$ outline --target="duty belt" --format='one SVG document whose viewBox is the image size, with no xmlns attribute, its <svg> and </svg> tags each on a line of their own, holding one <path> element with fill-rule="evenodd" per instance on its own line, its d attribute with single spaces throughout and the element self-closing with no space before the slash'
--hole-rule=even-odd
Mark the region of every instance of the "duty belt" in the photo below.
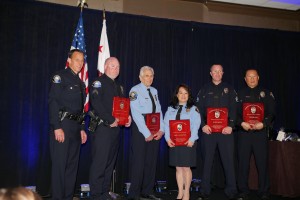
<svg viewBox="0 0 300 200">
<path fill-rule="evenodd" d="M 59 115 L 60 121 L 64 121 L 62 120 L 66 118 L 68 119 L 76 121 L 80 123 L 84 120 L 85 114 L 86 113 L 79 114 L 75 114 L 64 111 L 59 111 Z"/>
</svg>

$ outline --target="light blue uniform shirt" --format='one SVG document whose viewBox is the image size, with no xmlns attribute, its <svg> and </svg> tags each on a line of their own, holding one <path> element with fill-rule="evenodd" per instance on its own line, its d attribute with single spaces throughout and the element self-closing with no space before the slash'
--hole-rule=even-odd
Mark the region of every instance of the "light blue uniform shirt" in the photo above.
<svg viewBox="0 0 300 200">
<path fill-rule="evenodd" d="M 141 84 L 136 85 L 131 89 L 129 93 L 130 103 L 131 112 L 133 119 L 137 126 L 139 131 L 143 134 L 145 138 L 149 137 L 151 134 L 150 130 L 147 128 L 143 114 L 147 114 L 152 113 L 152 102 L 147 89 L 148 89 L 143 83 L 139 83 Z M 164 125 L 160 102 L 159 102 L 157 90 L 153 87 L 149 87 L 155 102 L 156 108 L 156 113 L 160 113 L 160 131 L 164 132 Z"/>
<path fill-rule="evenodd" d="M 181 120 L 185 119 L 189 119 L 190 120 L 191 136 L 189 140 L 193 142 L 197 140 L 198 138 L 198 130 L 200 126 L 201 122 L 201 118 L 199 113 L 200 112 L 196 111 L 196 106 L 192 106 L 190 109 L 186 109 L 185 106 L 184 104 L 182 110 L 180 114 L 180 118 Z M 169 106 L 164 118 L 165 130 L 165 139 L 166 141 L 170 140 L 170 133 L 169 120 L 175 120 L 177 112 L 179 108 L 175 109 Z"/>
</svg>

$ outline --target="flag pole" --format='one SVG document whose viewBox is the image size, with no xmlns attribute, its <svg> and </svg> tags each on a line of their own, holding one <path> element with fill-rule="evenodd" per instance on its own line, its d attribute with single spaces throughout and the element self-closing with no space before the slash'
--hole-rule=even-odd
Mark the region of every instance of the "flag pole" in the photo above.
<svg viewBox="0 0 300 200">
<path fill-rule="evenodd" d="M 103 19 L 102 24 L 102 29 L 100 38 L 99 47 L 98 51 L 99 51 L 98 57 L 98 61 L 97 68 L 98 76 L 101 76 L 104 72 L 104 64 L 106 59 L 110 57 L 110 54 L 108 41 L 106 27 L 106 12 L 104 2 L 103 5 L 102 15 Z"/>
<path fill-rule="evenodd" d="M 84 52 L 84 63 L 81 70 L 79 74 L 79 78 L 84 82 L 85 86 L 86 99 L 84 103 L 84 110 L 86 113 L 89 109 L 89 100 L 88 81 L 88 66 L 87 61 L 86 50 L 84 34 L 83 22 L 82 15 L 83 9 L 84 7 L 88 7 L 87 0 L 78 0 L 77 6 L 80 7 L 80 15 L 74 37 L 72 42 L 71 49 L 78 49 Z"/>
<path fill-rule="evenodd" d="M 103 20 L 107 19 L 106 18 L 105 13 L 105 5 L 103 3 Z"/>
</svg>

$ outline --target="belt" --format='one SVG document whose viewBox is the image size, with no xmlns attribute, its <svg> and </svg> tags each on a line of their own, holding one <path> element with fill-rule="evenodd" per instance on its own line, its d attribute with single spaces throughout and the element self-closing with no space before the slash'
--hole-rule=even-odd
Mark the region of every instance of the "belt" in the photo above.
<svg viewBox="0 0 300 200">
<path fill-rule="evenodd" d="M 79 122 L 80 123 L 84 120 L 85 114 L 86 113 L 79 114 L 75 114 L 64 111 L 60 111 L 59 114 L 60 120 L 63 121 L 63 119 L 67 118 L 68 119 Z"/>
<path fill-rule="evenodd" d="M 78 121 L 81 119 L 81 115 L 75 114 L 67 114 L 66 117 L 67 118 L 71 120 Z"/>
</svg>

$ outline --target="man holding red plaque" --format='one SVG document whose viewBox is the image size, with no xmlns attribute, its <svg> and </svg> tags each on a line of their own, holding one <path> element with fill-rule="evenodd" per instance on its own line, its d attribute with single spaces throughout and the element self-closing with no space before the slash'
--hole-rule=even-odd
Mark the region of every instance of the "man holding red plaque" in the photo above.
<svg viewBox="0 0 300 200">
<path fill-rule="evenodd" d="M 218 64 L 214 64 L 209 71 L 213 81 L 205 85 L 198 93 L 196 103 L 200 111 L 201 117 L 201 126 L 202 130 L 201 139 L 201 145 L 203 161 L 203 175 L 201 185 L 201 192 L 199 200 L 208 199 L 211 192 L 211 171 L 214 159 L 215 151 L 218 147 L 224 169 L 226 180 L 225 193 L 229 199 L 235 199 L 237 193 L 234 163 L 234 138 L 232 131 L 235 125 L 236 113 L 236 93 L 232 86 L 222 81 L 223 71 L 223 67 Z"/>
<path fill-rule="evenodd" d="M 131 138 L 131 152 L 130 156 L 132 161 L 131 164 L 131 175 L 130 179 L 131 183 L 128 196 L 128 199 L 151 199 L 158 200 L 160 199 L 153 194 L 153 189 L 155 181 L 156 166 L 160 140 L 164 133 L 164 127 L 162 113 L 157 90 L 151 86 L 154 76 L 154 69 L 148 66 L 145 66 L 140 69 L 140 74 L 139 76 L 141 83 L 135 86 L 131 89 L 129 94 L 131 111 L 133 119 Z"/>
<path fill-rule="evenodd" d="M 247 69 L 244 79 L 248 87 L 243 89 L 238 92 L 238 111 L 237 124 L 240 128 L 238 135 L 238 161 L 239 165 L 238 176 L 238 186 L 241 193 L 240 198 L 248 199 L 250 191 L 248 185 L 249 168 L 251 155 L 253 152 L 258 172 L 259 183 L 258 194 L 262 199 L 269 199 L 269 187 L 270 187 L 268 171 L 268 128 L 272 127 L 275 116 L 275 100 L 272 92 L 258 86 L 259 80 L 259 76 L 257 70 L 253 69 Z"/>
<path fill-rule="evenodd" d="M 192 97 L 190 88 L 184 84 L 180 84 L 176 89 L 173 96 L 170 104 L 164 118 L 165 128 L 165 138 L 169 147 L 169 166 L 176 166 L 176 179 L 178 188 L 178 192 L 177 199 L 188 200 L 190 199 L 190 187 L 192 179 L 192 172 L 190 167 L 196 167 L 196 154 L 198 134 L 198 130 L 201 124 L 201 120 L 199 112 L 196 106 L 194 106 L 194 102 Z"/>
<path fill-rule="evenodd" d="M 120 128 L 118 127 L 122 124 L 119 124 L 120 120 L 118 117 L 113 116 L 113 110 L 114 98 L 117 97 L 124 98 L 125 94 L 123 88 L 116 80 L 119 74 L 120 66 L 118 59 L 114 57 L 109 57 L 104 64 L 104 74 L 94 80 L 90 88 L 90 97 L 91 108 L 96 116 L 104 121 L 96 128 L 95 132 L 91 134 L 91 138 L 92 164 L 91 164 L 89 180 L 90 184 L 91 199 L 104 200 L 111 199 L 109 194 L 111 186 L 111 179 L 117 156 L 119 145 Z M 125 123 L 125 127 L 129 127 L 131 123 L 131 118 L 130 115 Z"/>
</svg>

